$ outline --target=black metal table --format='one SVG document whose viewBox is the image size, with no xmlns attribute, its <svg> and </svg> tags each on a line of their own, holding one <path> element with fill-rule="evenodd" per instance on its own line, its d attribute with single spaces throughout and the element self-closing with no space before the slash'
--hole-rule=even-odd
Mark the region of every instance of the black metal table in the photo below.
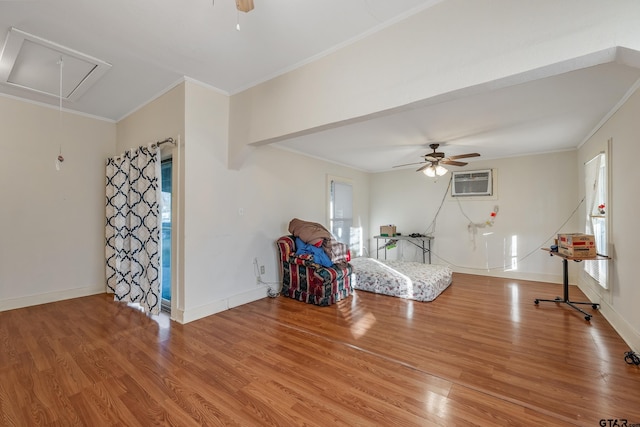
<svg viewBox="0 0 640 427">
<path fill-rule="evenodd" d="M 591 260 L 606 260 L 611 259 L 606 256 L 598 255 L 594 257 L 584 258 L 576 258 L 564 255 L 546 248 L 541 249 L 549 252 L 550 256 L 556 256 L 562 258 L 563 268 L 563 297 L 557 297 L 554 299 L 535 299 L 534 302 L 537 306 L 541 302 L 548 302 L 563 303 L 584 314 L 585 320 L 590 321 L 592 314 L 588 313 L 576 305 L 591 305 L 593 309 L 598 309 L 600 304 L 589 302 L 582 302 L 570 301 L 569 296 L 568 269 L 568 261 L 571 260 L 575 262 L 579 262 Z"/>
</svg>

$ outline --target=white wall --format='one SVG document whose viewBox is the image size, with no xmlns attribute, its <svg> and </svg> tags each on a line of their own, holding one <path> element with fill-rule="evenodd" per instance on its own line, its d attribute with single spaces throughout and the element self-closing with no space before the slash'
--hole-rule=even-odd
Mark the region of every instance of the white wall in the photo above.
<svg viewBox="0 0 640 427">
<path fill-rule="evenodd" d="M 112 122 L 65 112 L 60 116 L 58 109 L 25 102 L 6 97 L 0 97 L 0 127 L 2 135 L 0 139 L 0 304 L 0 310 L 4 310 L 81 296 L 105 291 L 104 246 L 105 178 L 105 161 L 115 151 L 116 127 Z M 60 171 L 55 169 L 55 161 L 61 144 L 65 160 Z"/>
<path fill-rule="evenodd" d="M 561 263 L 551 259 L 540 248 L 549 246 L 558 230 L 566 232 L 578 231 L 578 215 L 571 215 L 580 202 L 577 193 L 576 151 L 540 155 L 493 160 L 472 160 L 465 168 L 449 167 L 458 171 L 488 169 L 497 170 L 497 199 L 457 200 L 447 196 L 438 215 L 432 245 L 434 256 L 432 262 L 451 265 L 454 271 L 484 275 L 499 276 L 562 283 Z M 394 223 L 401 234 L 425 233 L 432 222 L 447 189 L 451 172 L 436 181 L 413 169 L 376 174 L 372 177 L 370 237 L 379 233 L 379 225 Z M 421 260 L 420 252 L 403 242 L 400 247 L 387 251 L 387 257 L 394 258 L 400 255 L 409 260 Z M 484 223 L 491 219 L 490 214 L 498 205 L 498 213 L 492 226 L 478 229 L 476 234 L 469 231 L 468 223 Z M 371 255 L 376 256 L 375 240 L 370 239 Z M 575 271 L 571 269 L 571 281 L 575 283 Z M 512 253 L 516 254 L 517 264 L 513 263 Z"/>
<path fill-rule="evenodd" d="M 266 288 L 257 286 L 253 259 L 265 267 L 264 281 L 276 283 L 280 281 L 275 240 L 287 232 L 288 222 L 294 217 L 326 224 L 327 201 L 326 182 L 327 173 L 354 180 L 355 213 L 364 227 L 368 226 L 368 175 L 363 173 L 268 146 L 256 148 L 249 151 L 241 168 L 237 170 L 227 168 L 228 127 L 229 123 L 228 98 L 207 88 L 187 82 L 186 96 L 185 179 L 185 307 L 182 320 L 187 321 L 265 296 Z"/>
<path fill-rule="evenodd" d="M 636 91 L 618 111 L 579 149 L 578 161 L 581 187 L 580 192 L 584 195 L 584 173 L 583 164 L 605 149 L 610 138 L 614 140 L 612 144 L 610 170 L 611 184 L 607 212 L 611 229 L 612 259 L 609 263 L 611 271 L 610 290 L 604 290 L 585 274 L 580 275 L 579 286 L 592 300 L 601 304 L 601 311 L 625 340 L 636 351 L 640 351 L 640 311 L 638 307 L 640 300 L 640 288 L 638 284 L 637 251 L 637 239 L 640 234 L 638 215 L 640 208 L 640 201 L 637 196 L 640 179 L 640 169 L 637 162 L 640 157 L 640 123 L 638 119 L 640 112 L 640 92 Z M 583 209 L 581 218 L 584 224 L 585 213 Z"/>
<path fill-rule="evenodd" d="M 185 121 L 184 116 L 184 84 L 179 84 L 154 100 L 146 104 L 117 123 L 117 154 L 121 153 L 129 149 L 134 148 L 171 137 L 177 140 L 180 136 L 184 136 Z M 164 145 L 163 150 L 169 149 Z"/>
</svg>

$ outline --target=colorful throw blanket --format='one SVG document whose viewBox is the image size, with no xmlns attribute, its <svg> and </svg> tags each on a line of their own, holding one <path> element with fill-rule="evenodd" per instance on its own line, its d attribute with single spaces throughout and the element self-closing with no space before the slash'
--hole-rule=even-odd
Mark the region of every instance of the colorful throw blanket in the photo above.
<svg viewBox="0 0 640 427">
<path fill-rule="evenodd" d="M 350 252 L 348 247 L 345 243 L 338 242 L 335 238 L 325 227 L 318 223 L 306 221 L 295 218 L 289 222 L 289 232 L 304 243 L 314 247 L 321 247 L 324 251 L 326 255 L 331 261 L 330 265 L 335 264 L 344 265 L 350 261 Z M 298 247 L 297 238 L 296 240 L 296 247 Z M 318 264 L 325 265 L 321 263 L 316 260 Z"/>
<path fill-rule="evenodd" d="M 323 248 L 328 254 L 333 263 L 338 264 L 344 264 L 348 263 L 351 259 L 349 247 L 345 244 L 337 241 L 335 238 L 331 238 L 329 241 L 325 241 Z"/>
<path fill-rule="evenodd" d="M 299 256 L 304 254 L 308 254 L 313 255 L 313 262 L 321 265 L 327 267 L 331 267 L 333 263 L 326 253 L 322 247 L 318 247 L 304 242 L 298 237 L 295 238 L 296 250 L 296 255 Z"/>
</svg>

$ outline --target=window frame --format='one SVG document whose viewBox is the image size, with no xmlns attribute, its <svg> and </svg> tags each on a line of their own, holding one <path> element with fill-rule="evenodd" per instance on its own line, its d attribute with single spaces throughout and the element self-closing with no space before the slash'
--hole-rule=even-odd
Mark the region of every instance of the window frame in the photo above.
<svg viewBox="0 0 640 427">
<path fill-rule="evenodd" d="M 355 223 L 356 214 L 355 211 L 355 197 L 354 184 L 353 180 L 346 178 L 331 175 L 327 175 L 327 222 L 329 230 L 340 241 L 346 240 L 340 236 L 335 235 L 333 211 L 334 195 L 334 183 L 338 183 L 348 185 L 351 187 L 351 217 L 341 218 L 350 222 L 349 231 L 348 242 L 342 242 L 347 244 L 351 250 L 352 256 L 361 256 L 363 252 L 363 239 L 361 227 L 357 227 Z"/>
<path fill-rule="evenodd" d="M 585 163 L 585 198 L 586 202 L 585 211 L 585 233 L 594 235 L 598 254 L 608 256 L 610 244 L 610 225 L 609 221 L 611 205 L 609 188 L 610 176 L 609 157 L 608 150 L 599 152 L 591 159 Z M 584 262 L 583 269 L 587 276 L 593 279 L 602 289 L 609 290 L 609 266 L 606 260 Z M 586 170 L 592 162 L 597 162 L 595 175 L 590 175 Z M 594 191 L 591 199 L 586 192 Z M 601 211 L 599 205 L 605 205 Z M 587 182 L 591 178 L 593 182 Z"/>
</svg>

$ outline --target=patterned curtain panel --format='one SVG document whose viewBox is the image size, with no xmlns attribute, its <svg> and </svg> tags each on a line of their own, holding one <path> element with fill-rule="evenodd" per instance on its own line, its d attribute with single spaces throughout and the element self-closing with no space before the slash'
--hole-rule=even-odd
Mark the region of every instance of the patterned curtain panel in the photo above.
<svg viewBox="0 0 640 427">
<path fill-rule="evenodd" d="M 160 266 L 161 240 L 161 218 L 160 214 L 161 192 L 161 161 L 159 147 L 143 147 L 128 151 L 124 155 L 108 159 L 106 170 L 106 267 L 107 291 L 114 294 L 114 299 L 120 301 L 138 303 L 151 314 L 159 314 L 161 306 L 161 270 Z"/>
</svg>

